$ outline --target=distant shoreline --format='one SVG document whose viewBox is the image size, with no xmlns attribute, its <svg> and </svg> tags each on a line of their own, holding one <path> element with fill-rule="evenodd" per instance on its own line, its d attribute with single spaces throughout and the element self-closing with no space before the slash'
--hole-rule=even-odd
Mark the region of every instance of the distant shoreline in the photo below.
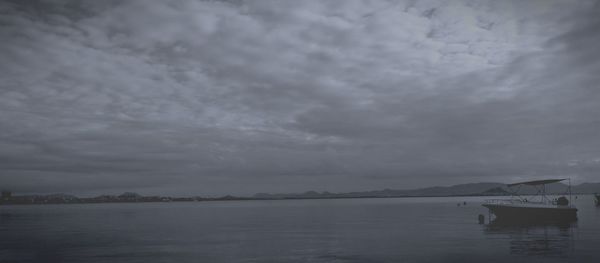
<svg viewBox="0 0 600 263">
<path fill-rule="evenodd" d="M 141 197 L 140 199 L 105 201 L 95 201 L 85 200 L 91 198 L 79 198 L 75 200 L 37 199 L 26 201 L 0 200 L 0 206 L 5 205 L 45 205 L 68 204 L 95 204 L 118 203 L 160 203 L 183 202 L 204 202 L 227 201 L 274 201 L 297 200 L 318 200 L 341 199 L 369 199 L 402 198 L 437 198 L 460 197 L 506 197 L 512 195 L 491 195 L 470 194 L 466 195 L 434 195 L 412 196 L 362 196 L 340 197 L 295 197 L 273 198 L 265 198 L 237 197 L 229 196 L 217 198 L 194 198 L 190 197 L 178 198 L 163 197 L 159 200 L 153 198 L 157 197 Z M 590 193 L 571 193 L 574 195 L 594 195 Z M 16 199 L 21 199 L 28 196 L 15 196 Z M 547 194 L 550 195 L 559 195 L 557 194 Z M 39 198 L 42 196 L 36 196 Z"/>
<path fill-rule="evenodd" d="M 156 202 L 231 201 L 268 200 L 287 200 L 342 199 L 377 198 L 400 198 L 423 197 L 502 197 L 511 196 L 514 191 L 505 184 L 488 182 L 461 184 L 450 186 L 439 186 L 416 189 L 402 190 L 389 189 L 366 191 L 344 192 L 336 193 L 324 191 L 320 192 L 314 191 L 308 191 L 301 193 L 282 193 L 278 194 L 258 193 L 251 196 L 240 196 L 226 195 L 219 197 L 209 197 L 193 196 L 189 197 L 151 196 L 145 196 L 132 192 L 126 192 L 119 195 L 101 195 L 94 197 L 86 197 L 82 198 L 64 193 L 41 195 L 14 195 L 9 191 L 3 191 L 0 200 L 0 205 L 58 204 L 116 203 L 137 203 Z M 570 192 L 575 195 L 600 193 L 600 183 L 583 183 L 570 188 Z M 568 194 L 569 186 L 561 183 L 548 184 L 546 192 L 550 194 L 564 195 Z M 534 195 L 540 190 L 530 186 L 519 187 L 519 195 Z"/>
</svg>

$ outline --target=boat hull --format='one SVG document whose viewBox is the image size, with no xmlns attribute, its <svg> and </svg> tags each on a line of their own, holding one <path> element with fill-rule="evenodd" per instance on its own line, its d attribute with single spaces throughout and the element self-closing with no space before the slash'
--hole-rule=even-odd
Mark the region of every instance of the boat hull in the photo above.
<svg viewBox="0 0 600 263">
<path fill-rule="evenodd" d="M 577 220 L 577 209 L 573 207 L 538 207 L 516 206 L 497 204 L 483 204 L 483 206 L 488 208 L 496 217 L 496 220 L 509 221 L 560 221 L 558 222 L 567 221 L 573 221 Z"/>
</svg>

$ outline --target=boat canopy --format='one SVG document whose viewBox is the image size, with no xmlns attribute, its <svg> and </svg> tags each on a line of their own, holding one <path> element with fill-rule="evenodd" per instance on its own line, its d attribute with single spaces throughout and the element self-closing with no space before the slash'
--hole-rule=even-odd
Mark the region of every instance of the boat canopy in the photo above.
<svg viewBox="0 0 600 263">
<path fill-rule="evenodd" d="M 511 187 L 519 185 L 542 185 L 554 183 L 562 181 L 567 179 L 549 179 L 545 180 L 539 180 L 523 182 L 510 184 L 506 185 L 509 187 Z"/>
</svg>

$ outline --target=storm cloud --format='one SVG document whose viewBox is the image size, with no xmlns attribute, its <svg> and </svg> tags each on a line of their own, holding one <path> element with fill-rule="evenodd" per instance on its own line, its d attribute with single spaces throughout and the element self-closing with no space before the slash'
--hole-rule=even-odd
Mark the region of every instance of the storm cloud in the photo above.
<svg viewBox="0 0 600 263">
<path fill-rule="evenodd" d="M 576 182 L 596 181 L 600 172 L 600 17 L 599 1 L 292 1 L 3 1 L 0 5 L 0 187 L 19 192 L 56 192 L 89 193 L 134 190 L 144 193 L 213 195 L 314 190 L 342 191 L 429 186 L 488 181 L 502 182 L 551 176 L 570 177 Z"/>
</svg>

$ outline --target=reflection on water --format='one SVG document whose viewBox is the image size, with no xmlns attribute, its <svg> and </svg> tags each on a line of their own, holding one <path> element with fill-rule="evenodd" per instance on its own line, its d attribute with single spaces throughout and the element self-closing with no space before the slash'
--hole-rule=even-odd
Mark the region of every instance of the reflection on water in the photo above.
<svg viewBox="0 0 600 263">
<path fill-rule="evenodd" d="M 574 235 L 578 223 L 574 222 L 537 223 L 526 222 L 510 222 L 492 221 L 484 230 L 485 235 L 496 236 L 509 239 L 509 245 L 510 253 L 516 255 L 523 255 L 530 256 L 537 255 L 566 257 L 572 255 L 574 251 L 575 240 Z"/>
</svg>

